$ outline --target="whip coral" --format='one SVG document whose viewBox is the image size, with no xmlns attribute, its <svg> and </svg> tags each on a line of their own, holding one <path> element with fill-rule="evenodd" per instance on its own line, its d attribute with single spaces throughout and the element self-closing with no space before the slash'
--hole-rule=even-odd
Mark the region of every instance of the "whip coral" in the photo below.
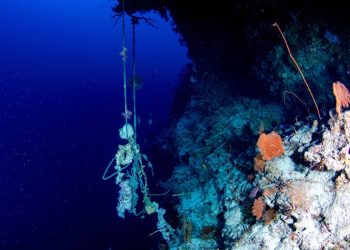
<svg viewBox="0 0 350 250">
<path fill-rule="evenodd" d="M 280 34 L 281 35 L 287 49 L 289 55 L 291 59 L 295 65 L 301 76 L 313 101 L 319 118 L 321 119 L 321 117 L 319 109 L 315 98 L 308 83 L 307 82 L 303 73 L 299 65 L 293 55 L 290 49 L 287 41 L 285 37 L 278 24 L 276 23 L 275 22 L 272 26 L 277 28 Z"/>
</svg>

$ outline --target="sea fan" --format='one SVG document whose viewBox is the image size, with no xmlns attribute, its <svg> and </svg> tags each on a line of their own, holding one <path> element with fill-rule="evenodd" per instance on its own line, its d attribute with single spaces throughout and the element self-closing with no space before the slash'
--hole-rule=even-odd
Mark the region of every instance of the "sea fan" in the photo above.
<svg viewBox="0 0 350 250">
<path fill-rule="evenodd" d="M 334 83 L 333 84 L 333 92 L 335 96 L 336 100 L 336 110 L 339 115 L 341 111 L 341 108 L 348 108 L 350 103 L 350 94 L 348 90 L 344 84 L 338 81 Z"/>
<path fill-rule="evenodd" d="M 260 151 L 263 160 L 270 160 L 277 157 L 281 156 L 284 152 L 284 146 L 283 148 L 282 138 L 274 131 L 272 131 L 272 132 L 268 134 L 262 133 L 259 137 L 258 142 L 257 140 L 257 145 Z"/>
<path fill-rule="evenodd" d="M 262 198 L 263 197 L 260 197 L 256 199 L 255 198 L 254 203 L 252 209 L 252 213 L 256 218 L 258 220 L 262 218 L 264 211 L 266 205 L 265 204 Z"/>
</svg>

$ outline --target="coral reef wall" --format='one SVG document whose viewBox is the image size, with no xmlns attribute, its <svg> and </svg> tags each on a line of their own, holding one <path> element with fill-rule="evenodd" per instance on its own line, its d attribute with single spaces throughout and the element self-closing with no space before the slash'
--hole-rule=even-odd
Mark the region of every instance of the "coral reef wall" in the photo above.
<svg viewBox="0 0 350 250">
<path fill-rule="evenodd" d="M 183 245 L 177 246 L 173 249 L 182 249 L 182 247 L 190 247 L 197 250 L 198 245 L 205 249 L 213 249 L 212 246 L 219 246 L 228 245 L 241 237 L 249 228 L 254 221 L 250 211 L 253 200 L 249 195 L 254 186 L 247 176 L 253 173 L 252 160 L 255 154 L 255 139 L 262 129 L 272 130 L 278 128 L 282 118 L 282 112 L 280 107 L 272 103 L 263 105 L 260 101 L 250 98 L 235 98 L 230 95 L 229 84 L 222 82 L 213 82 L 205 84 L 196 83 L 193 88 L 195 93 L 192 97 L 185 113 L 178 121 L 172 131 L 172 136 L 179 161 L 179 165 L 175 167 L 172 177 L 168 182 L 168 186 L 172 189 L 173 194 L 178 200 L 176 208 L 181 221 L 180 225 L 180 241 Z M 191 225 L 191 238 L 185 237 L 187 231 L 182 229 L 189 224 Z"/>
<path fill-rule="evenodd" d="M 195 88 L 195 93 L 202 93 L 193 96 L 185 113 L 176 124 L 173 130 L 173 137 L 177 150 L 179 161 L 168 184 L 172 188 L 173 196 L 178 200 L 176 208 L 181 221 L 178 230 L 178 242 L 171 249 L 348 249 L 350 245 L 350 222 L 347 218 L 350 206 L 350 111 L 331 116 L 327 124 L 320 123 L 316 120 L 311 123 L 297 121 L 294 125 L 282 126 L 281 121 L 282 114 L 279 105 L 262 103 L 257 100 L 245 98 L 233 98 L 226 94 L 224 83 L 209 91 L 199 84 Z M 269 131 L 277 131 L 282 136 L 281 149 L 276 149 L 276 139 L 255 146 L 262 129 Z M 263 164 L 259 169 L 253 159 L 268 143 L 273 143 L 270 149 L 279 151 L 270 157 L 262 157 Z M 274 137 L 281 138 L 276 132 Z"/>
</svg>

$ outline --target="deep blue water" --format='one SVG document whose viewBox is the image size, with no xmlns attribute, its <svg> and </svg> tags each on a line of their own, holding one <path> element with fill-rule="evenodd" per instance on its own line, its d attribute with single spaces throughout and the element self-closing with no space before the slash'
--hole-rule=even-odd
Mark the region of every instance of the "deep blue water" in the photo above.
<svg viewBox="0 0 350 250">
<path fill-rule="evenodd" d="M 115 2 L 106 0 L 46 0 L 26 1 L 1 0 L 0 6 L 0 249 L 149 249 L 154 240 L 147 235 L 157 229 L 152 218 L 141 220 L 128 215 L 125 220 L 118 218 L 115 208 L 117 201 L 117 190 L 113 180 L 104 183 L 101 178 L 105 167 L 113 156 L 119 143 L 117 130 L 122 126 L 122 68 L 119 53 L 121 49 L 121 21 L 115 25 L 111 8 Z M 179 36 L 172 31 L 171 25 L 154 14 L 150 14 L 157 22 L 158 30 L 142 23 L 137 26 L 137 74 L 143 78 L 144 86 L 138 93 L 139 112 L 141 121 L 139 132 L 142 145 L 147 146 L 162 130 L 168 119 L 173 91 L 176 86 L 179 75 L 187 62 L 186 49 L 179 44 Z M 130 22 L 127 18 L 127 40 L 130 48 L 131 34 Z M 155 178 L 157 182 L 157 166 L 154 166 Z M 149 126 L 149 117 L 154 122 Z"/>
</svg>

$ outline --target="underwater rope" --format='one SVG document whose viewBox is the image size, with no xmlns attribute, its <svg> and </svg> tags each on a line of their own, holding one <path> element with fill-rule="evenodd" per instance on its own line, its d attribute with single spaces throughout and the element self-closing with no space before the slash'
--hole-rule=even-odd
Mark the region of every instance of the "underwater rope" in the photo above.
<svg viewBox="0 0 350 250">
<path fill-rule="evenodd" d="M 115 161 L 116 157 L 113 157 L 112 159 L 105 170 L 105 171 L 102 177 L 103 180 L 107 180 L 116 175 L 118 172 L 114 172 L 114 173 L 106 177 L 106 175 L 110 168 L 113 162 Z"/>
<path fill-rule="evenodd" d="M 134 115 L 133 113 L 134 123 L 134 133 L 135 131 L 134 138 L 136 143 L 137 135 L 137 122 L 136 103 L 136 78 L 135 80 L 136 74 L 136 31 L 136 27 L 137 20 L 134 18 L 132 18 L 132 45 L 133 43 L 132 51 L 133 49 L 132 58 L 132 78 L 133 104 L 133 109 Z"/>
<path fill-rule="evenodd" d="M 113 162 L 116 160 L 116 156 L 114 156 L 106 168 L 104 173 L 102 177 L 103 180 L 107 180 L 118 174 L 118 172 L 115 172 L 107 176 L 106 176 L 109 171 L 110 167 L 111 167 Z M 127 164 L 127 165 L 121 168 L 120 167 L 120 171 L 121 171 L 127 168 L 130 164 Z"/>
<path fill-rule="evenodd" d="M 122 52 L 121 52 L 123 64 L 123 79 L 124 97 L 124 111 L 125 125 L 127 125 L 128 115 L 129 112 L 127 106 L 127 87 L 126 68 L 127 51 L 126 42 L 125 21 L 125 11 L 124 0 L 122 2 L 122 9 L 123 7 L 122 14 Z"/>
<path fill-rule="evenodd" d="M 151 200 L 150 196 L 166 195 L 169 191 L 163 194 L 150 194 L 148 186 L 148 182 L 145 168 L 148 167 L 153 175 L 153 168 L 151 163 L 148 159 L 147 155 L 141 153 L 140 147 L 136 141 L 136 128 L 137 124 L 136 101 L 136 46 L 136 25 L 140 18 L 132 17 L 133 31 L 133 46 L 132 69 L 133 114 L 128 110 L 127 103 L 127 81 L 126 70 L 127 52 L 126 41 L 124 0 L 122 0 L 122 50 L 120 53 L 123 63 L 123 79 L 124 101 L 124 111 L 123 115 L 125 120 L 124 126 L 119 129 L 119 137 L 124 140 L 128 140 L 126 144 L 119 144 L 118 149 L 115 155 L 109 163 L 103 174 L 102 179 L 107 180 L 115 176 L 115 184 L 119 187 L 118 204 L 116 208 L 119 217 L 125 218 L 125 212 L 133 214 L 142 218 L 145 214 L 149 214 L 157 213 L 157 232 L 161 233 L 163 238 L 168 244 L 172 243 L 176 242 L 175 231 L 166 221 L 164 217 L 166 210 L 160 207 L 158 203 Z M 139 194 L 142 194 L 143 208 L 138 213 Z M 128 123 L 128 119 L 133 115 L 133 123 L 134 127 Z M 111 169 L 115 162 L 114 173 Z"/>
</svg>

